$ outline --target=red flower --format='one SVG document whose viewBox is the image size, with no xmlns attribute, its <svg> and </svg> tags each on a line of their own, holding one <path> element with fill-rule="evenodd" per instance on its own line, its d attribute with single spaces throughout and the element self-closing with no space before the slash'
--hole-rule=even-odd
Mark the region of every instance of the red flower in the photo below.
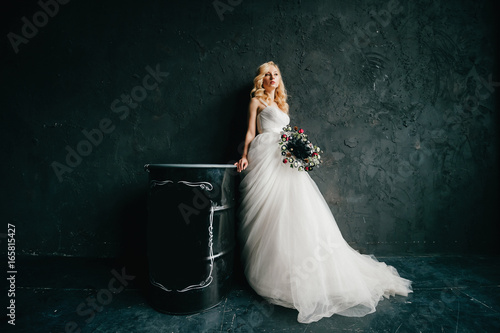
<svg viewBox="0 0 500 333">
<path fill-rule="evenodd" d="M 284 159 L 283 162 L 285 164 L 289 161 L 286 159 Z"/>
<path fill-rule="evenodd" d="M 313 152 L 312 156 L 317 156 L 319 154 L 317 152 Z"/>
<path fill-rule="evenodd" d="M 299 133 L 301 134 L 305 131 L 303 129 L 299 129 L 298 132 Z"/>
<path fill-rule="evenodd" d="M 307 165 L 304 169 L 307 171 L 309 171 L 309 167 Z"/>
</svg>

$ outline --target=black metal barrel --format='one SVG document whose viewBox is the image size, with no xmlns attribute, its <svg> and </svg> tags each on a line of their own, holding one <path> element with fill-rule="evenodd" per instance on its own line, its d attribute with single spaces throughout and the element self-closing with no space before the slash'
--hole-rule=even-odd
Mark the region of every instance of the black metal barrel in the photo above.
<svg viewBox="0 0 500 333">
<path fill-rule="evenodd" d="M 145 168 L 149 173 L 147 245 L 149 276 L 149 299 L 153 307 L 160 312 L 180 314 L 194 313 L 217 305 L 229 291 L 232 279 L 235 241 L 235 181 L 236 169 L 234 165 L 216 164 L 146 164 Z"/>
</svg>

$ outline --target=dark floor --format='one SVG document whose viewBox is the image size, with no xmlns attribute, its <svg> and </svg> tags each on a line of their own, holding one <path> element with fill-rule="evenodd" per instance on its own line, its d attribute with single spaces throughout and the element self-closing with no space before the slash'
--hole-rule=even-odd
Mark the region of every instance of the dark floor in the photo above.
<svg viewBox="0 0 500 333">
<path fill-rule="evenodd" d="M 96 297 L 101 289 L 107 289 L 112 276 L 112 268 L 120 272 L 123 267 L 118 261 L 60 257 L 54 258 L 28 257 L 18 258 L 17 265 L 18 269 L 16 285 L 16 327 L 2 323 L 1 332 L 71 332 L 71 325 L 75 326 L 74 332 L 122 332 L 345 332 L 500 332 L 500 257 L 478 256 L 435 256 L 391 257 L 378 257 L 378 259 L 396 267 L 402 276 L 414 281 L 414 293 L 407 298 L 398 296 L 380 302 L 375 313 L 359 318 L 348 318 L 336 315 L 310 324 L 301 324 L 296 321 L 297 311 L 267 304 L 248 287 L 240 275 L 236 275 L 232 291 L 218 306 L 200 313 L 183 316 L 166 315 L 153 310 L 146 301 L 141 291 L 144 281 L 133 279 L 123 291 L 112 296 L 105 304 L 91 317 L 87 300 Z"/>
</svg>

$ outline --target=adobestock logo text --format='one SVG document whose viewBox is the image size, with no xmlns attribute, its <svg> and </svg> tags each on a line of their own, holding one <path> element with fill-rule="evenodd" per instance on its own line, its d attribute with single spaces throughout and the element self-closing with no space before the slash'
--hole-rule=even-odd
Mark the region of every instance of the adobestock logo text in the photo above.
<svg viewBox="0 0 500 333">
<path fill-rule="evenodd" d="M 29 40 L 35 37 L 39 33 L 39 28 L 43 28 L 49 22 L 49 17 L 52 18 L 59 13 L 60 5 L 64 5 L 70 2 L 70 0 L 41 0 L 37 2 L 41 9 L 40 11 L 35 12 L 30 21 L 25 15 L 21 19 L 23 24 L 21 28 L 21 33 L 20 35 L 13 32 L 8 32 L 7 37 L 16 55 L 19 51 L 19 46 L 22 44 L 28 44 Z"/>
<path fill-rule="evenodd" d="M 81 132 L 85 138 L 78 142 L 74 148 L 67 144 L 65 148 L 66 153 L 65 163 L 54 161 L 50 164 L 60 183 L 63 181 L 63 177 L 66 173 L 70 173 L 82 163 L 83 157 L 89 156 L 95 148 L 100 145 L 103 141 L 105 134 L 111 134 L 116 128 L 111 119 L 105 117 L 100 120 L 95 128 L 90 130 L 84 129 Z M 154 69 L 147 65 L 145 68 L 148 73 L 143 78 L 140 84 L 135 86 L 130 90 L 130 94 L 122 94 L 119 99 L 114 99 L 110 106 L 111 110 L 118 115 L 120 120 L 126 119 L 129 115 L 131 109 L 135 109 L 139 104 L 147 98 L 148 92 L 158 88 L 158 85 L 170 74 L 167 72 L 161 72 L 158 63 Z"/>
</svg>

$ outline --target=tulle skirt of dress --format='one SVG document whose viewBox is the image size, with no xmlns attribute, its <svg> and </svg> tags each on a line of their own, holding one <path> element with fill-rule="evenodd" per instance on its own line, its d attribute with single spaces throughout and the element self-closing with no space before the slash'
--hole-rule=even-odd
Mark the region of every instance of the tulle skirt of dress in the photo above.
<svg viewBox="0 0 500 333">
<path fill-rule="evenodd" d="M 373 255 L 364 255 L 351 248 L 343 238 L 329 207 L 315 183 L 307 172 L 301 172 L 283 164 L 278 144 L 281 134 L 274 132 L 265 132 L 256 136 L 250 145 L 248 155 L 249 166 L 242 173 L 242 180 L 239 188 L 242 196 L 238 212 L 240 223 L 238 235 L 242 245 L 242 258 L 246 277 L 251 287 L 260 295 L 271 303 L 299 310 L 297 321 L 304 323 L 309 323 L 334 314 L 353 317 L 360 317 L 373 312 L 380 300 L 396 294 L 406 296 L 412 291 L 411 281 L 401 277 L 395 268 L 377 260 Z"/>
</svg>

